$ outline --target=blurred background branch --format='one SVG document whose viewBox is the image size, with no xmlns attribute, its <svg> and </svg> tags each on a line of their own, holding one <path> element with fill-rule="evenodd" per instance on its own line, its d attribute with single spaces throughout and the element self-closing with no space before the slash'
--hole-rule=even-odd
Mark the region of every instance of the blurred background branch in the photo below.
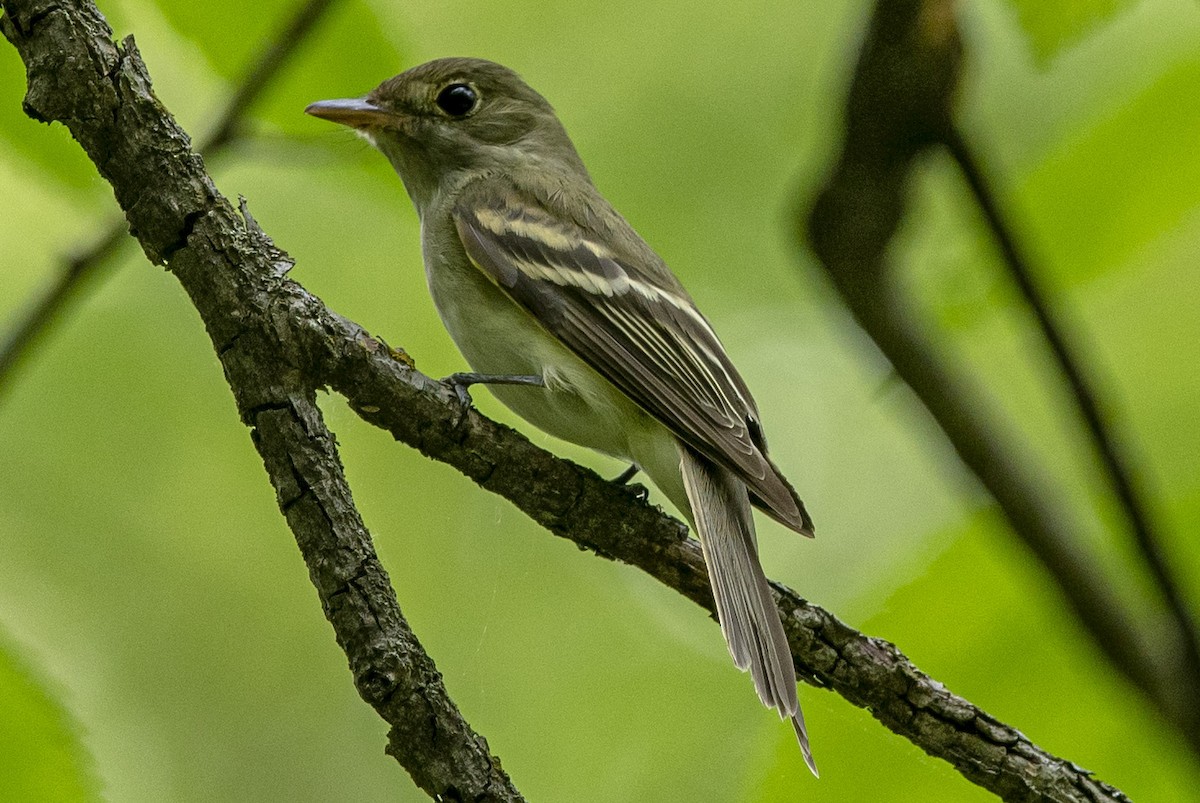
<svg viewBox="0 0 1200 803">
<path fill-rule="evenodd" d="M 966 466 L 993 496 L 1019 539 L 1036 556 L 1098 648 L 1118 670 L 1144 694 L 1196 752 L 1200 753 L 1200 660 L 1192 616 L 1168 564 L 1133 475 L 1102 413 L 1097 391 L 1080 364 L 1079 349 L 1038 291 L 1034 273 L 1001 213 L 982 170 L 952 117 L 962 55 L 954 0 L 878 0 L 847 99 L 845 139 L 837 167 L 811 210 L 806 237 L 852 314 L 935 419 Z M 905 213 L 910 176 L 918 156 L 938 144 L 949 149 L 969 185 L 1013 279 L 1031 309 L 1105 471 L 1172 626 L 1164 628 L 1135 616 L 1118 592 L 1124 579 L 1107 573 L 1083 535 L 1086 529 L 1066 495 L 996 414 L 973 379 L 932 346 L 912 312 L 913 302 L 897 281 L 887 256 L 888 246 Z"/>
<path fill-rule="evenodd" d="M 124 219 L 113 221 L 90 246 L 77 246 L 70 257 L 64 258 L 60 272 L 42 295 L 30 301 L 22 317 L 10 326 L 0 343 L 0 401 L 12 385 L 15 375 L 36 344 L 49 333 L 63 312 L 113 260 L 127 241 L 128 226 Z M 337 0 L 305 0 L 291 7 L 272 38 L 265 46 L 255 51 L 255 57 L 236 84 L 236 88 L 217 115 L 213 126 L 198 147 L 199 152 L 210 161 L 223 155 L 243 137 L 246 118 L 257 102 L 264 96 L 295 54 L 318 28 L 321 20 Z"/>
<path fill-rule="evenodd" d="M 1128 449 L 1122 450 L 1119 439 L 1111 433 L 1113 416 L 1106 415 L 1096 383 L 1085 373 L 1079 336 L 1072 336 L 1067 311 L 1051 309 L 1011 227 L 1006 222 L 996 196 L 968 141 L 956 125 L 944 133 L 943 143 L 959 167 L 997 244 L 1009 273 L 1033 313 L 1046 344 L 1075 402 L 1101 463 L 1107 473 L 1119 505 L 1126 518 L 1137 549 L 1165 603 L 1173 632 L 1163 651 L 1167 665 L 1163 671 L 1166 688 L 1160 689 L 1167 709 L 1178 708 L 1180 723 L 1193 731 L 1200 725 L 1200 643 L 1193 615 L 1163 549 L 1161 535 L 1155 528 L 1149 503 L 1129 461 Z"/>
</svg>

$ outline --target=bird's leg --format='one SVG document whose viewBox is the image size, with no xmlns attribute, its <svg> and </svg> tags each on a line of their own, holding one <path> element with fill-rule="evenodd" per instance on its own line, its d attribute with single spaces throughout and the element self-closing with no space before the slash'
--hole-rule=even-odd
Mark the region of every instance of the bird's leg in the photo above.
<svg viewBox="0 0 1200 803">
<path fill-rule="evenodd" d="M 642 502 L 648 501 L 649 496 L 649 490 L 643 485 L 639 483 L 630 485 L 629 481 L 640 472 L 640 468 L 636 463 L 631 465 L 611 481 L 621 487 L 629 493 L 636 499 Z"/>
<path fill-rule="evenodd" d="M 545 387 L 545 382 L 542 376 L 534 375 L 499 375 L 470 372 L 460 372 L 448 376 L 440 381 L 444 384 L 448 385 L 453 389 L 464 408 L 469 407 L 472 401 L 468 388 L 474 384 L 501 384 Z"/>
<path fill-rule="evenodd" d="M 613 483 L 621 485 L 626 485 L 641 470 L 637 464 L 632 464 L 619 475 L 612 480 Z"/>
</svg>

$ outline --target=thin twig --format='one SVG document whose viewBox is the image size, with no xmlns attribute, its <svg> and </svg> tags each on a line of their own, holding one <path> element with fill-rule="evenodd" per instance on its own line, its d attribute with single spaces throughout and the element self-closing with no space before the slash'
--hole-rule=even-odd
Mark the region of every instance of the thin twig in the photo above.
<svg viewBox="0 0 1200 803">
<path fill-rule="evenodd" d="M 1192 686 L 1200 684 L 1200 644 L 1194 619 L 1163 552 L 1161 540 L 1152 523 L 1147 502 L 1142 498 L 1132 472 L 1105 422 L 1098 396 L 1085 375 L 1077 347 L 1072 347 L 1059 313 L 1052 313 L 1042 294 L 1011 229 L 1007 224 L 994 194 L 971 148 L 957 126 L 951 126 L 944 144 L 962 172 L 996 241 L 1008 270 L 1033 313 L 1045 340 L 1071 392 L 1097 452 L 1108 474 L 1120 505 L 1130 523 L 1136 545 L 1153 577 L 1179 632 L 1181 672 Z"/>
<path fill-rule="evenodd" d="M 63 310 L 86 286 L 86 281 L 97 273 L 97 269 L 114 257 L 127 238 L 127 228 L 123 221 L 112 224 L 94 245 L 74 257 L 67 259 L 53 286 L 34 302 L 20 319 L 9 331 L 0 347 L 0 399 L 11 385 L 17 368 L 27 357 L 34 344 L 54 325 Z"/>
<path fill-rule="evenodd" d="M 240 127 L 248 113 L 296 52 L 306 41 L 335 0 L 309 0 L 293 9 L 292 14 L 269 45 L 261 50 L 238 83 L 238 87 L 228 101 L 218 118 L 217 124 L 202 142 L 199 149 L 204 156 L 210 157 L 235 141 L 240 135 Z"/>
<path fill-rule="evenodd" d="M 116 257 L 127 240 L 128 226 L 124 219 L 112 221 L 92 246 L 65 260 L 61 271 L 51 287 L 28 305 L 26 313 L 10 329 L 0 344 L 0 399 L 12 387 L 16 371 L 29 357 L 34 346 L 49 333 L 66 307 L 78 297 L 88 282 Z M 246 114 L 269 88 L 291 57 L 306 40 L 335 0 L 308 0 L 294 8 L 270 44 L 261 50 L 237 83 L 237 87 L 222 109 L 211 132 L 200 141 L 199 150 L 208 160 L 218 157 L 239 139 Z"/>
</svg>

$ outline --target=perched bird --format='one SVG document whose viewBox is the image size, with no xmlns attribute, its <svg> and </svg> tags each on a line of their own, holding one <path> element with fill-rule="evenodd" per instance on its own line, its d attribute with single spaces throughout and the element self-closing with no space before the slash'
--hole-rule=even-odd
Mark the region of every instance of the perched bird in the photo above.
<svg viewBox="0 0 1200 803">
<path fill-rule="evenodd" d="M 736 666 L 751 673 L 760 700 L 792 721 L 807 765 L 816 773 L 798 700 L 796 674 L 780 617 L 758 559 L 752 504 L 793 530 L 811 537 L 814 526 L 797 494 L 769 458 L 756 404 L 710 325 L 665 263 L 600 194 L 550 104 L 508 68 L 479 59 L 451 58 L 429 62 L 387 80 L 363 98 L 320 101 L 307 106 L 306 113 L 354 128 L 390 160 L 420 215 L 425 272 L 435 306 L 454 341 L 475 373 L 458 375 L 457 383 L 487 382 L 497 398 L 530 423 L 555 436 L 625 460 L 639 467 L 690 520 L 702 546 L 721 626 Z"/>
</svg>

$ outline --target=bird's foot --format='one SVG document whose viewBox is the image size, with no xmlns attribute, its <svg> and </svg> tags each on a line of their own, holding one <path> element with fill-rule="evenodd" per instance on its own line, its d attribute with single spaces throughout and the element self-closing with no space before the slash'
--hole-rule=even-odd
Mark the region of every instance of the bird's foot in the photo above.
<svg viewBox="0 0 1200 803">
<path fill-rule="evenodd" d="M 649 496 L 649 490 L 643 485 L 639 483 L 630 484 L 630 480 L 637 475 L 641 468 L 635 464 L 631 464 L 629 467 L 611 481 L 639 501 L 644 502 L 648 500 Z"/>
<path fill-rule="evenodd" d="M 520 385 L 544 387 L 545 382 L 542 376 L 532 375 L 504 375 L 486 374 L 471 372 L 459 372 L 446 377 L 440 381 L 451 387 L 454 391 L 459 401 L 464 408 L 470 407 L 472 401 L 468 388 L 475 384 L 497 384 Z"/>
</svg>

